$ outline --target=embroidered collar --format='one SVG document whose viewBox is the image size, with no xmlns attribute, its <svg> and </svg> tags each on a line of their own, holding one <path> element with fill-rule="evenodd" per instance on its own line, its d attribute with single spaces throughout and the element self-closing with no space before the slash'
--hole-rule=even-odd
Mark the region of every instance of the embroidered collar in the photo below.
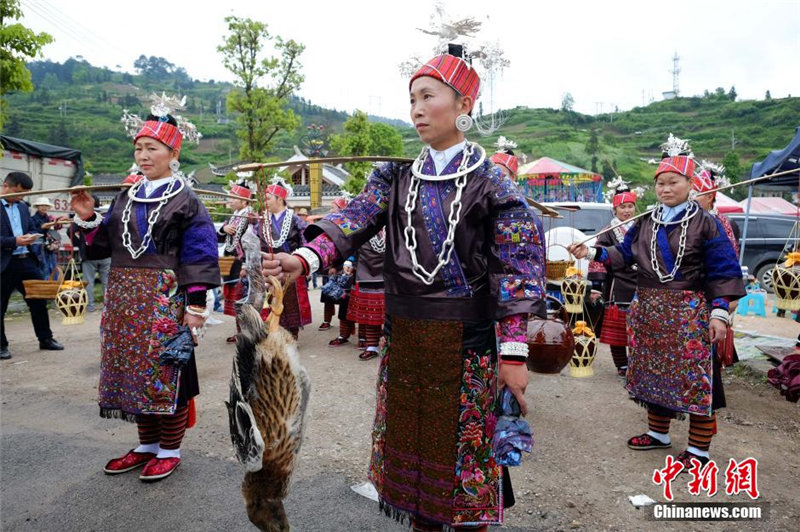
<svg viewBox="0 0 800 532">
<path fill-rule="evenodd" d="M 436 175 L 440 175 L 454 157 L 458 154 L 462 152 L 466 144 L 466 140 L 461 142 L 442 151 L 440 151 L 430 148 L 429 153 L 433 161 L 436 171 Z"/>
</svg>

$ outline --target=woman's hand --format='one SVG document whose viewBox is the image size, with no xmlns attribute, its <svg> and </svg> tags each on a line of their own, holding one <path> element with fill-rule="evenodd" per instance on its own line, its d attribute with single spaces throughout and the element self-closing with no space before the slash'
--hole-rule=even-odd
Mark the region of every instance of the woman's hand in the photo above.
<svg viewBox="0 0 800 532">
<path fill-rule="evenodd" d="M 91 217 L 94 212 L 94 201 L 87 191 L 83 190 L 70 192 L 71 195 L 70 208 L 74 211 L 76 215 L 85 220 Z"/>
<path fill-rule="evenodd" d="M 724 342 L 727 334 L 727 323 L 719 319 L 712 318 L 709 323 L 709 327 L 710 341 L 714 344 L 718 344 Z"/>
<path fill-rule="evenodd" d="M 528 382 L 528 370 L 525 364 L 519 365 L 503 363 L 501 361 L 499 375 L 499 387 L 508 387 L 520 405 L 522 416 L 527 414 L 527 406 L 524 395 Z"/>
<path fill-rule="evenodd" d="M 280 281 L 287 280 L 292 282 L 303 274 L 303 267 L 301 261 L 295 256 L 283 252 L 275 254 L 271 254 L 262 252 L 262 274 L 266 277 L 273 276 L 277 277 Z"/>
<path fill-rule="evenodd" d="M 236 228 L 231 225 L 226 225 L 221 229 L 227 234 L 233 236 L 236 232 Z"/>
<path fill-rule="evenodd" d="M 188 326 L 192 334 L 194 346 L 198 345 L 205 324 L 206 318 L 200 316 L 196 316 L 187 312 L 184 313 L 183 325 Z"/>
<path fill-rule="evenodd" d="M 570 253 L 578 259 L 584 259 L 588 254 L 588 247 L 584 244 L 574 243 L 567 247 L 567 248 Z"/>
</svg>

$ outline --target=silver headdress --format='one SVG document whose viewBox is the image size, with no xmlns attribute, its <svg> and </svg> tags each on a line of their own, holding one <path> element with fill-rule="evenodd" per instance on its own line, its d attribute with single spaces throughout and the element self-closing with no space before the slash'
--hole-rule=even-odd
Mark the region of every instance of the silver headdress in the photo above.
<svg viewBox="0 0 800 532">
<path fill-rule="evenodd" d="M 694 158 L 688 139 L 684 140 L 676 137 L 670 132 L 667 142 L 666 142 L 660 146 L 663 153 L 664 153 L 671 157 L 682 155 Z"/>
<path fill-rule="evenodd" d="M 152 104 L 150 110 L 153 115 L 160 117 L 171 115 L 176 119 L 177 126 L 185 141 L 198 143 L 202 135 L 197 129 L 195 125 L 180 115 L 175 114 L 175 110 L 184 110 L 187 97 L 167 96 L 163 91 L 160 96 L 154 93 L 150 95 L 150 99 Z M 144 123 L 143 119 L 137 115 L 129 112 L 127 109 L 123 109 L 123 113 L 121 120 L 125 128 L 127 133 L 131 138 L 135 138 Z"/>
<path fill-rule="evenodd" d="M 495 145 L 497 148 L 497 153 L 504 153 L 508 150 L 512 150 L 518 147 L 517 143 L 501 135 L 496 142 Z"/>
</svg>

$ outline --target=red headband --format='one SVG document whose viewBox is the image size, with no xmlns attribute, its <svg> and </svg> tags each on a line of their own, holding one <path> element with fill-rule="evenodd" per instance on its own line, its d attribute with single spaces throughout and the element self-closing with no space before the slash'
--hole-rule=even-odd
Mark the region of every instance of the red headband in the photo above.
<svg viewBox="0 0 800 532">
<path fill-rule="evenodd" d="M 491 161 L 496 164 L 501 165 L 508 169 L 514 177 L 517 175 L 518 165 L 518 158 L 514 155 L 503 153 L 498 152 L 491 156 Z"/>
<path fill-rule="evenodd" d="M 122 182 L 122 184 L 135 184 L 145 177 L 144 175 L 140 174 L 129 174 Z"/>
<path fill-rule="evenodd" d="M 252 192 L 249 188 L 234 184 L 230 190 L 230 194 L 238 196 L 244 199 L 248 199 L 251 198 Z"/>
<path fill-rule="evenodd" d="M 442 54 L 430 60 L 417 71 L 411 78 L 409 84 L 409 89 L 413 81 L 422 76 L 430 76 L 446 84 L 451 87 L 463 96 L 471 96 L 474 102 L 477 99 L 480 85 L 480 80 L 477 73 L 464 59 L 448 54 Z"/>
<path fill-rule="evenodd" d="M 340 209 L 344 209 L 347 205 L 348 204 L 348 200 L 346 198 L 342 197 L 338 197 L 332 201 L 333 205 L 334 205 Z"/>
<path fill-rule="evenodd" d="M 624 203 L 635 203 L 637 199 L 636 194 L 632 191 L 626 191 L 619 193 L 615 194 L 612 199 L 612 203 L 613 209 Z"/>
<path fill-rule="evenodd" d="M 145 122 L 140 130 L 134 138 L 134 144 L 140 137 L 149 137 L 161 142 L 173 150 L 180 151 L 182 143 L 183 136 L 178 128 L 167 122 L 154 121 L 150 120 Z"/>
<path fill-rule="evenodd" d="M 661 160 L 655 174 L 654 179 L 658 177 L 660 174 L 668 172 L 674 172 L 690 178 L 694 175 L 695 163 L 694 159 L 688 156 L 671 156 Z"/>
<path fill-rule="evenodd" d="M 285 200 L 288 195 L 288 190 L 280 185 L 275 184 L 271 184 L 266 188 L 266 193 L 274 195 L 280 197 Z"/>
<path fill-rule="evenodd" d="M 692 178 L 692 187 L 694 191 L 700 193 L 716 189 L 716 187 L 710 172 L 706 169 L 703 169 Z M 716 191 L 708 195 L 715 197 Z"/>
</svg>

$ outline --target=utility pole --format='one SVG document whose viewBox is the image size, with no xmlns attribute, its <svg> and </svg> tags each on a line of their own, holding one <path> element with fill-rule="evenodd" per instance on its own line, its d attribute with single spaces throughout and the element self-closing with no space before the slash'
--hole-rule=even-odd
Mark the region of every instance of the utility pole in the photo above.
<svg viewBox="0 0 800 532">
<path fill-rule="evenodd" d="M 733 128 L 732 127 L 731 136 L 731 151 L 734 151 L 735 149 L 735 133 Z"/>
</svg>

